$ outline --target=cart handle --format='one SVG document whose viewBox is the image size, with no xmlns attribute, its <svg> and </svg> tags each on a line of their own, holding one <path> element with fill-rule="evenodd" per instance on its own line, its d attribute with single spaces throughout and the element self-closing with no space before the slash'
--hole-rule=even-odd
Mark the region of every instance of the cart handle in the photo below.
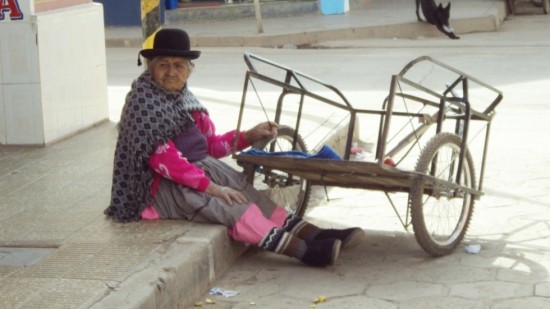
<svg viewBox="0 0 550 309">
<path fill-rule="evenodd" d="M 503 95 L 501 91 L 489 85 L 474 77 L 452 67 L 429 56 L 422 56 L 410 61 L 398 74 L 402 79 L 408 70 L 418 63 L 422 61 L 428 61 L 440 66 L 461 76 L 477 84 L 490 90 L 496 94 L 496 97 L 482 113 L 488 116 L 493 113 L 495 108 L 503 99 Z"/>
<path fill-rule="evenodd" d="M 343 102 L 349 109 L 353 109 L 351 104 L 343 94 L 342 92 L 332 85 L 331 85 L 311 76 L 293 69 L 284 65 L 279 64 L 262 57 L 256 55 L 251 53 L 244 53 L 244 60 L 248 67 L 253 73 L 260 74 L 254 65 L 253 60 L 259 61 L 285 71 L 292 76 L 302 90 L 307 90 L 305 86 L 301 83 L 300 78 L 301 77 L 323 86 L 333 91 Z"/>
</svg>

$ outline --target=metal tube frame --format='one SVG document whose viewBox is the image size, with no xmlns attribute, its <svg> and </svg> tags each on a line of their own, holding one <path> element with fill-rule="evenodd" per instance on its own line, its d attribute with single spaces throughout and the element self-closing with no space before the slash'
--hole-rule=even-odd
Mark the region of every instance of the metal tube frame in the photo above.
<svg viewBox="0 0 550 309">
<path fill-rule="evenodd" d="M 459 134 L 459 125 L 463 125 L 461 149 L 458 164 L 456 184 L 450 185 L 459 187 L 462 165 L 465 158 L 470 120 L 481 120 L 487 123 L 479 180 L 478 191 L 482 188 L 491 122 L 496 107 L 501 101 L 503 97 L 501 92 L 495 88 L 428 56 L 419 57 L 408 63 L 399 74 L 392 76 L 389 95 L 384 102 L 381 110 L 365 109 L 357 109 L 352 106 L 344 95 L 336 88 L 317 79 L 279 64 L 252 54 L 246 53 L 244 57 L 249 69 L 246 74 L 236 131 L 240 131 L 248 86 L 252 79 L 257 79 L 278 86 L 283 89 L 278 99 L 274 121 L 279 122 L 283 111 L 284 99 L 288 94 L 298 94 L 300 98 L 295 128 L 295 133 L 299 134 L 300 124 L 305 97 L 309 97 L 332 106 L 349 112 L 350 117 L 344 159 L 349 160 L 353 134 L 356 123 L 356 116 L 360 114 L 371 114 L 380 116 L 380 120 L 376 153 L 378 164 L 382 165 L 385 156 L 389 154 L 394 155 L 414 141 L 413 136 L 424 134 L 431 123 L 419 127 L 393 149 L 386 153 L 387 140 L 391 125 L 391 118 L 395 116 L 422 117 L 423 115 L 416 113 L 401 112 L 393 111 L 395 97 L 399 96 L 438 108 L 436 126 L 436 133 L 441 133 L 445 119 L 455 119 L 457 123 L 455 127 L 455 133 Z M 427 61 L 457 74 L 458 78 L 441 94 L 425 87 L 406 78 L 406 73 L 415 65 L 423 61 Z M 471 81 L 495 93 L 495 97 L 483 112 L 473 110 L 469 101 L 469 81 Z M 276 80 L 258 72 L 254 62 L 260 62 L 285 71 L 286 73 L 284 81 Z M 340 102 L 326 98 L 308 90 L 301 79 L 310 81 L 325 87 L 333 92 L 340 98 Z M 404 83 L 439 99 L 438 103 L 396 91 L 399 83 Z M 462 86 L 463 98 L 449 96 L 455 88 Z M 296 148 L 296 139 L 294 135 L 293 148 Z M 238 145 L 238 138 L 236 138 L 234 146 Z M 468 193 L 474 190 L 465 188 Z M 433 182 L 441 182 L 434 180 L 429 177 Z M 294 81 L 296 85 L 290 84 Z"/>
</svg>

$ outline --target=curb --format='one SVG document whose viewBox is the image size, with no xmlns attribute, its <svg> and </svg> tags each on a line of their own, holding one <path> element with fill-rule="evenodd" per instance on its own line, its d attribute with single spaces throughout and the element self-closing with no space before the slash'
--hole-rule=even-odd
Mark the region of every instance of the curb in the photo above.
<svg viewBox="0 0 550 309">
<path fill-rule="evenodd" d="M 204 36 L 192 37 L 191 41 L 195 47 L 264 47 L 268 48 L 281 47 L 288 44 L 298 46 L 305 46 L 314 45 L 324 41 L 358 40 L 363 39 L 386 39 L 391 38 L 414 39 L 421 37 L 435 37 L 443 35 L 433 26 L 425 23 L 412 22 L 414 23 L 408 23 L 388 25 L 372 25 L 368 26 L 314 31 L 297 31 L 293 33 L 268 35 L 270 34 L 242 36 Z M 453 20 L 453 24 L 457 34 L 464 34 L 476 32 L 488 32 L 497 31 L 506 17 L 505 5 L 499 7 L 498 11 L 482 17 L 463 18 Z"/>
<path fill-rule="evenodd" d="M 117 286 L 111 288 L 110 292 L 90 305 L 90 308 L 185 308 L 202 295 L 215 280 L 233 264 L 240 255 L 246 251 L 247 247 L 233 241 L 228 237 L 225 227 L 213 225 L 186 223 L 184 224 L 193 224 L 186 234 L 160 247 L 142 264 L 142 268 L 137 270 Z"/>
<path fill-rule="evenodd" d="M 354 27 L 313 31 L 305 31 L 295 30 L 295 32 L 282 34 L 264 34 L 224 36 L 216 35 L 196 35 L 190 34 L 193 47 L 260 47 L 273 48 L 287 45 L 306 46 L 314 45 L 324 41 L 335 41 L 369 39 L 386 39 L 391 38 L 414 39 L 421 37 L 435 37 L 443 35 L 431 25 L 424 23 L 412 22 L 408 23 L 387 25 L 372 25 L 360 27 Z M 477 17 L 461 18 L 453 20 L 453 25 L 458 35 L 477 32 L 488 32 L 497 31 L 506 17 L 506 9 L 504 4 L 485 16 Z M 142 44 L 141 32 L 136 27 L 131 36 L 106 38 L 106 47 L 111 48 L 129 47 L 140 48 Z"/>
</svg>

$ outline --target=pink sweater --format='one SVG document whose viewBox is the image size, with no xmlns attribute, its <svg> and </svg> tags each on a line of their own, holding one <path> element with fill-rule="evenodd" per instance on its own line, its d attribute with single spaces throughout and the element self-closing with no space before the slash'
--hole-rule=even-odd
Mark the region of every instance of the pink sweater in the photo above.
<svg viewBox="0 0 550 309">
<path fill-rule="evenodd" d="M 153 197 L 155 196 L 162 176 L 182 185 L 204 192 L 210 183 L 210 179 L 205 175 L 204 171 L 188 161 L 177 149 L 170 139 L 167 143 L 158 146 L 154 154 L 149 157 L 149 164 L 155 173 L 154 179 L 151 188 Z M 197 126 L 202 133 L 206 136 L 208 145 L 208 154 L 215 158 L 220 158 L 231 154 L 237 131 L 233 130 L 221 135 L 216 135 L 214 123 L 205 112 L 193 112 L 193 116 Z M 159 215 L 156 209 L 152 205 L 148 205 L 142 212 L 142 219 L 146 219 L 150 220 L 159 219 Z M 246 140 L 244 136 L 244 132 L 240 132 L 237 150 L 241 150 L 251 145 Z"/>
</svg>

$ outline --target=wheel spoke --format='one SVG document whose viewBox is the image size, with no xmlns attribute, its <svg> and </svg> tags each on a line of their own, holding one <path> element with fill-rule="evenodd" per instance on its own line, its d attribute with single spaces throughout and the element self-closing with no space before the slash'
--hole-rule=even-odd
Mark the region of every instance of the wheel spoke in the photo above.
<svg viewBox="0 0 550 309">
<path fill-rule="evenodd" d="M 277 170 L 265 170 L 260 167 L 255 175 L 253 184 L 256 189 L 264 191 L 272 201 L 285 208 L 288 212 L 293 213 L 299 216 L 303 215 L 306 209 L 310 194 L 311 188 L 308 180 Z M 297 150 L 307 152 L 306 146 L 299 134 L 296 144 L 296 149 L 292 149 L 294 134 L 294 130 L 285 126 L 280 126 L 277 138 L 264 144 L 254 145 L 255 148 L 271 151 L 273 145 L 273 151 L 284 151 Z"/>
<path fill-rule="evenodd" d="M 474 200 L 471 194 L 444 184 L 436 184 L 432 190 L 425 192 L 423 183 L 417 180 L 411 189 L 411 213 L 413 226 L 417 240 L 424 249 L 433 255 L 442 255 L 450 253 L 462 240 L 467 230 L 473 209 Z M 423 173 L 430 171 L 431 175 L 446 182 L 470 188 L 475 188 L 475 175 L 473 169 L 473 163 L 468 150 L 460 172 L 461 176 L 460 183 L 456 183 L 458 171 L 458 161 L 461 151 L 461 139 L 457 135 L 446 133 L 438 135 L 428 142 L 417 163 L 416 171 Z"/>
</svg>

